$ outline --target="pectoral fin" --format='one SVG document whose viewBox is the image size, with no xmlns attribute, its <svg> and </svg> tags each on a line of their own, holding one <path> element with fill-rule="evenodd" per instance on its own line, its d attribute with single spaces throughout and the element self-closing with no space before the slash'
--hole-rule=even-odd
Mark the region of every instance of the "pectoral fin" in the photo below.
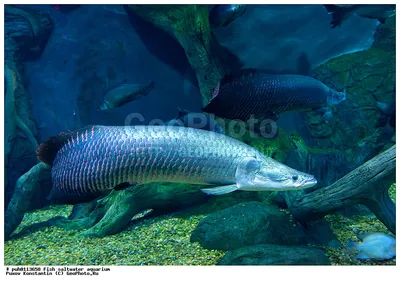
<svg viewBox="0 0 400 282">
<path fill-rule="evenodd" d="M 239 189 L 236 184 L 232 184 L 232 185 L 221 186 L 210 188 L 201 189 L 201 191 L 209 195 L 222 195 L 230 193 Z"/>
</svg>

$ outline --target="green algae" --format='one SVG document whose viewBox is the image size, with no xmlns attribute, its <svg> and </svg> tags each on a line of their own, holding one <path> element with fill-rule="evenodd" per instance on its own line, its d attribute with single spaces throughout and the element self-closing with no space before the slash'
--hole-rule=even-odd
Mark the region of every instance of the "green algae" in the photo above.
<svg viewBox="0 0 400 282">
<path fill-rule="evenodd" d="M 76 238 L 76 231 L 62 229 L 56 226 L 52 226 L 26 232 L 21 237 L 17 234 L 35 222 L 46 220 L 53 217 L 62 215 L 66 216 L 71 210 L 72 206 L 52 206 L 51 209 L 37 211 L 26 213 L 25 217 L 15 236 L 5 243 L 4 261 L 5 265 L 215 265 L 220 258 L 226 253 L 222 251 L 208 250 L 201 248 L 199 244 L 190 242 L 190 234 L 205 215 L 192 215 L 183 219 L 175 214 L 161 216 L 154 218 L 142 218 L 134 221 L 123 232 L 102 238 Z"/>
<path fill-rule="evenodd" d="M 232 197 L 227 195 L 211 199 L 207 203 L 167 215 L 152 217 L 149 210 L 135 216 L 126 229 L 119 233 L 102 238 L 77 238 L 78 231 L 62 229 L 56 226 L 43 226 L 39 224 L 58 216 L 68 216 L 72 210 L 72 206 L 51 206 L 47 208 L 26 213 L 21 225 L 16 229 L 15 234 L 4 245 L 4 265 L 169 265 L 215 265 L 227 252 L 216 250 L 209 250 L 202 248 L 198 242 L 190 243 L 190 235 L 199 223 L 207 214 L 235 204 L 239 202 L 254 201 L 257 194 L 252 192 L 238 192 Z M 348 240 L 358 241 L 356 235 L 371 232 L 381 232 L 390 234 L 385 226 L 376 217 L 355 215 L 348 218 L 338 214 L 325 216 L 341 243 L 345 246 Z M 380 262 L 356 260 L 354 255 L 345 248 L 336 249 L 328 247 L 323 247 L 333 265 L 396 265 L 396 259 Z M 395 201 L 395 183 L 389 190 L 390 197 Z M 287 209 L 279 209 L 285 212 L 291 217 Z"/>
</svg>

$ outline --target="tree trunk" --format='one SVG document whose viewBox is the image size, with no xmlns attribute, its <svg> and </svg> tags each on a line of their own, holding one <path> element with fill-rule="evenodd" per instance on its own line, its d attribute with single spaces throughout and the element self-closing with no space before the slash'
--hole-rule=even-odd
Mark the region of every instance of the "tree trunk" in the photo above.
<svg viewBox="0 0 400 282">
<path fill-rule="evenodd" d="M 203 105 L 208 103 L 219 80 L 227 72 L 232 68 L 239 67 L 234 65 L 227 67 L 233 61 L 238 61 L 238 59 L 224 50 L 216 40 L 211 31 L 208 17 L 209 17 L 208 5 L 127 5 L 131 9 L 139 16 L 165 31 L 175 38 L 181 45 L 185 51 L 186 56 L 196 74 L 201 92 Z"/>
</svg>

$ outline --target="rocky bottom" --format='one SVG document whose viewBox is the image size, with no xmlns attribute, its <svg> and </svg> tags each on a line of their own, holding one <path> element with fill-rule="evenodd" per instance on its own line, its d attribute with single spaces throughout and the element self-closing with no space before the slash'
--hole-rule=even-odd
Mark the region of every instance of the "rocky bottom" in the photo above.
<svg viewBox="0 0 400 282">
<path fill-rule="evenodd" d="M 68 216 L 71 212 L 73 206 L 51 206 L 46 209 L 37 210 L 26 214 L 21 224 L 8 241 L 4 244 L 4 265 L 217 265 L 228 251 L 208 250 L 202 247 L 196 242 L 190 242 L 191 235 L 200 221 L 208 215 L 196 209 L 189 209 L 167 215 L 153 216 L 149 213 L 136 216 L 125 230 L 117 234 L 101 238 L 84 238 L 77 236 L 81 231 L 72 231 L 53 226 L 46 226 L 40 223 L 57 216 Z M 345 247 L 347 240 L 357 240 L 356 234 L 374 232 L 382 232 L 390 234 L 382 223 L 373 216 L 369 215 L 359 215 L 345 216 L 338 214 L 325 216 L 339 240 Z M 396 259 L 376 262 L 371 260 L 357 260 L 353 254 L 344 248 L 336 248 L 308 245 L 310 246 L 324 249 L 332 265 L 396 265 Z"/>
</svg>

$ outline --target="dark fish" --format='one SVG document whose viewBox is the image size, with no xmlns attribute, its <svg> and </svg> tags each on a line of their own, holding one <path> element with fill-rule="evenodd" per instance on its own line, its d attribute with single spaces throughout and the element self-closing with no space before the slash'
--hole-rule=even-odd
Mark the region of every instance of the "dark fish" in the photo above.
<svg viewBox="0 0 400 282">
<path fill-rule="evenodd" d="M 381 23 L 385 23 L 386 19 L 390 17 L 395 15 L 396 5 L 382 4 L 357 4 L 335 5 L 331 4 L 329 5 L 324 5 L 329 14 L 332 16 L 331 27 L 334 28 L 341 25 L 342 22 L 354 14 L 365 18 L 376 19 L 380 21 Z"/>
<path fill-rule="evenodd" d="M 154 87 L 154 83 L 153 81 L 148 84 L 144 85 L 132 84 L 122 84 L 115 88 L 107 92 L 104 98 L 104 100 L 100 105 L 97 110 L 107 110 L 122 106 L 128 103 L 133 101 L 142 96 L 146 96 Z"/>
<path fill-rule="evenodd" d="M 178 107 L 178 112 L 177 116 L 173 119 L 165 123 L 165 125 L 170 126 L 181 126 L 194 128 L 212 131 L 222 134 L 224 133 L 223 129 L 218 123 L 210 114 L 204 113 L 192 113 L 186 110 L 184 110 Z"/>
<path fill-rule="evenodd" d="M 225 27 L 235 20 L 237 18 L 243 15 L 246 11 L 246 5 L 244 4 L 231 4 L 227 5 L 221 4 L 223 5 L 215 5 L 210 12 L 209 16 L 209 20 L 212 27 L 218 27 L 222 26 Z"/>
<path fill-rule="evenodd" d="M 217 195 L 229 193 L 236 190 L 246 190 L 250 191 L 303 189 L 314 186 L 317 182 L 313 176 L 298 171 L 267 157 L 252 147 L 233 138 L 217 133 L 193 128 L 170 126 L 88 126 L 81 129 L 58 134 L 41 144 L 37 150 L 39 160 L 52 166 L 51 170 L 53 186 L 49 199 L 57 203 L 74 203 L 92 200 L 103 192 L 112 189 L 123 189 L 131 185 L 137 185 L 154 182 L 166 182 L 211 185 L 206 189 L 202 189 L 204 193 Z"/>
<path fill-rule="evenodd" d="M 221 118 L 236 119 L 246 121 L 250 118 L 270 118 L 277 119 L 279 113 L 290 111 L 298 111 L 319 110 L 325 113 L 325 117 L 329 116 L 331 107 L 346 99 L 346 92 L 339 92 L 332 89 L 314 78 L 300 75 L 282 75 L 270 74 L 254 69 L 247 69 L 234 73 L 228 73 L 218 84 L 214 92 L 213 97 L 209 103 L 203 110 L 208 113 L 213 113 Z"/>
</svg>

